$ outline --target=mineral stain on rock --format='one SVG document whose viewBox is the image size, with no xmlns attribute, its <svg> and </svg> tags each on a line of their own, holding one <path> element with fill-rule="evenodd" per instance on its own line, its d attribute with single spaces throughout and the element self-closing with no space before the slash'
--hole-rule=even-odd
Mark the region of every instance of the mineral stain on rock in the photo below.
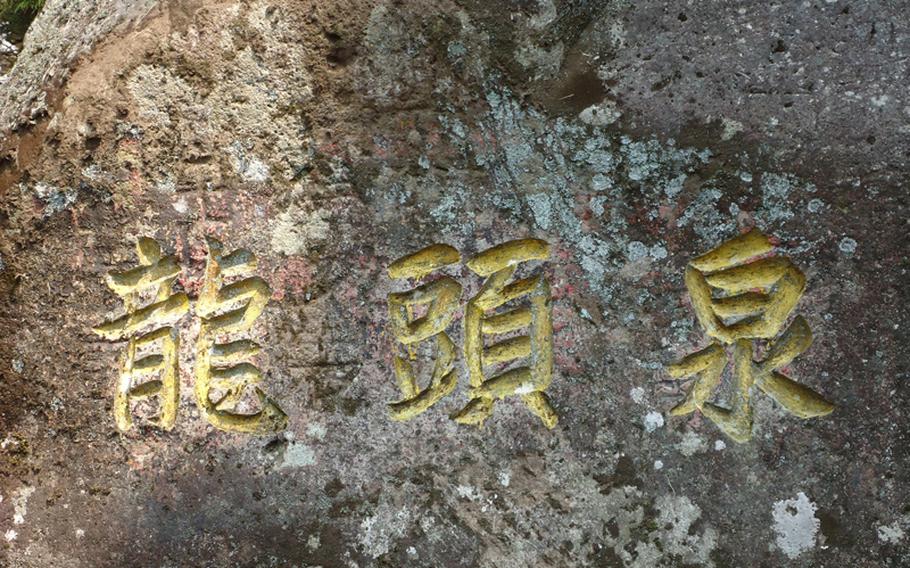
<svg viewBox="0 0 910 568">
<path fill-rule="evenodd" d="M 907 48 L 910 30 L 907 11 L 887 2 L 815 2 L 790 11 L 771 5 L 549 1 L 516 2 L 355 0 L 342 2 L 48 0 L 32 25 L 0 92 L 0 565 L 17 567 L 226 566 L 639 567 L 716 566 L 907 566 L 907 408 L 908 246 Z M 559 420 L 550 431 L 517 397 L 504 397 L 479 429 L 449 419 L 472 398 L 463 346 L 465 309 L 452 312 L 455 388 L 430 411 L 403 422 L 390 420 L 387 403 L 399 400 L 387 299 L 398 287 L 386 270 L 396 259 L 435 243 L 448 243 L 465 258 L 518 238 L 548 242 L 550 257 L 543 270 L 551 291 L 554 372 L 546 393 Z M 152 237 L 181 267 L 172 287 L 195 305 L 204 291 L 208 241 L 251 252 L 271 292 L 247 338 L 261 346 L 253 361 L 289 421 L 284 431 L 253 436 L 214 429 L 194 404 L 193 350 L 201 328 L 194 310 L 180 327 L 178 427 L 168 431 L 143 423 L 120 435 L 112 413 L 121 347 L 98 339 L 90 330 L 122 308 L 104 283 L 104 274 L 129 268 L 140 237 Z M 681 418 L 667 413 L 686 393 L 662 368 L 710 343 L 692 312 L 683 277 L 689 261 L 756 227 L 806 275 L 798 312 L 813 330 L 814 345 L 782 370 L 838 406 L 836 413 L 806 422 L 792 416 L 770 397 L 754 396 L 754 429 L 749 443 L 731 444 L 698 411 Z M 447 272 L 464 286 L 462 304 L 476 295 L 485 281 L 460 264 Z M 715 402 L 724 405 L 733 391 L 732 377 L 723 376 Z"/>
</svg>

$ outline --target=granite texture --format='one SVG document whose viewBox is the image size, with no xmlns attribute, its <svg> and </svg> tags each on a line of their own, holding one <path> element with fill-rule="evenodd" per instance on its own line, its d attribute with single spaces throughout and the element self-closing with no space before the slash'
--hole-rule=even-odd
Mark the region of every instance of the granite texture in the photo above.
<svg viewBox="0 0 910 568">
<path fill-rule="evenodd" d="M 910 459 L 908 455 L 908 172 L 910 16 L 900 2 L 645 2 L 418 0 L 49 2 L 6 83 L 1 86 L 0 237 L 0 565 L 14 567 L 457 567 L 910 566 Z M 553 257 L 541 267 L 552 288 L 556 372 L 548 392 L 560 422 L 550 431 L 514 396 L 501 401 L 481 429 L 458 424 L 448 418 L 469 400 L 462 356 L 456 391 L 408 423 L 390 421 L 387 404 L 400 398 L 391 361 L 398 348 L 389 328 L 387 294 L 407 288 L 385 272 L 391 262 L 432 243 L 450 243 L 466 260 L 492 245 L 527 236 L 548 241 Z M 144 423 L 118 434 L 112 415 L 114 385 L 124 344 L 101 340 L 91 328 L 122 313 L 122 302 L 105 286 L 104 274 L 136 265 L 135 242 L 153 236 L 183 267 L 174 287 L 196 302 L 202 285 L 207 236 L 254 253 L 273 296 L 250 335 L 262 345 L 263 388 L 290 416 L 286 432 L 260 437 L 217 431 L 202 418 L 193 399 L 196 312 L 182 318 L 180 414 L 170 433 Z M 688 261 L 752 227 L 761 228 L 807 277 L 806 292 L 794 313 L 806 318 L 816 340 L 785 372 L 837 405 L 830 416 L 801 421 L 756 389 L 754 439 L 738 445 L 700 414 L 669 416 L 688 384 L 672 381 L 664 367 L 708 344 L 682 280 Z M 462 263 L 447 271 L 464 286 L 463 304 L 483 282 Z M 460 308 L 449 335 L 462 344 Z"/>
</svg>

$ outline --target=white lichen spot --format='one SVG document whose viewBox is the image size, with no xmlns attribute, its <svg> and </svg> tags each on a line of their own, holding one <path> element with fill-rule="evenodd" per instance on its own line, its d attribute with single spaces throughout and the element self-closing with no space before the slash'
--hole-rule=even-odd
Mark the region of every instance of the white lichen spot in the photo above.
<svg viewBox="0 0 910 568">
<path fill-rule="evenodd" d="M 632 241 L 627 244 L 626 254 L 628 259 L 633 262 L 646 257 L 649 251 L 648 247 L 643 243 L 639 241 Z"/>
<path fill-rule="evenodd" d="M 592 105 L 582 110 L 578 117 L 581 122 L 593 126 L 605 126 L 614 123 L 621 117 L 621 113 L 614 102 L 607 99 L 597 104 Z"/>
<path fill-rule="evenodd" d="M 634 387 L 630 392 L 630 396 L 635 404 L 642 404 L 645 400 L 646 391 L 642 387 Z"/>
<path fill-rule="evenodd" d="M 36 196 L 45 204 L 44 215 L 46 217 L 59 213 L 69 208 L 76 202 L 78 195 L 77 191 L 73 188 L 62 188 L 39 181 L 35 183 L 33 190 Z"/>
<path fill-rule="evenodd" d="M 437 206 L 431 210 L 430 214 L 437 222 L 444 223 L 454 223 L 457 218 L 460 208 L 455 196 L 451 195 L 444 195 L 439 201 Z"/>
<path fill-rule="evenodd" d="M 103 170 L 96 164 L 92 164 L 82 169 L 82 176 L 92 181 L 97 181 L 101 180 L 104 175 Z"/>
<path fill-rule="evenodd" d="M 682 440 L 675 445 L 676 449 L 685 456 L 689 457 L 693 455 L 707 451 L 707 442 L 691 430 L 687 430 L 682 436 Z"/>
<path fill-rule="evenodd" d="M 76 529 L 75 534 L 77 538 L 83 538 L 85 535 L 85 531 L 82 529 Z"/>
<path fill-rule="evenodd" d="M 391 548 L 394 540 L 403 536 L 411 523 L 411 515 L 407 508 L 397 508 L 384 501 L 378 506 L 375 514 L 364 519 L 361 523 L 361 532 L 358 538 L 366 553 L 373 558 L 377 558 L 388 552 Z"/>
<path fill-rule="evenodd" d="M 607 202 L 607 198 L 602 196 L 598 196 L 591 199 L 589 203 L 589 206 L 592 212 L 595 216 L 599 217 L 603 215 L 605 211 L 605 205 Z"/>
<path fill-rule="evenodd" d="M 857 248 L 857 241 L 849 237 L 845 237 L 839 242 L 838 249 L 845 254 L 850 255 L 854 254 Z"/>
<path fill-rule="evenodd" d="M 663 190 L 667 197 L 674 198 L 684 189 L 684 184 L 687 178 L 686 174 L 680 174 L 667 182 L 664 186 Z"/>
<path fill-rule="evenodd" d="M 24 363 L 21 359 L 17 358 L 12 360 L 11 366 L 13 371 L 18 374 L 22 373 L 24 369 Z"/>
<path fill-rule="evenodd" d="M 719 439 L 715 441 L 714 446 L 714 450 L 717 451 L 721 451 L 725 449 L 727 447 L 725 441 Z"/>
<path fill-rule="evenodd" d="M 664 246 L 660 245 L 655 245 L 650 248 L 649 253 L 652 259 L 657 260 L 662 260 L 668 256 L 668 252 Z"/>
<path fill-rule="evenodd" d="M 626 568 L 667 568 L 680 565 L 715 566 L 710 556 L 717 544 L 717 534 L 715 529 L 706 523 L 701 533 L 692 529 L 701 516 L 701 510 L 686 496 L 663 495 L 651 502 L 645 499 L 641 492 L 632 487 L 614 488 L 599 506 L 608 513 L 607 520 L 618 530 L 606 532 L 605 541 Z M 648 517 L 645 509 L 659 511 L 655 517 Z"/>
<path fill-rule="evenodd" d="M 498 480 L 501 486 L 506 487 L 510 486 L 511 476 L 511 471 L 506 469 L 499 472 L 498 475 Z"/>
<path fill-rule="evenodd" d="M 174 202 L 172 206 L 174 210 L 181 214 L 185 214 L 188 209 L 188 204 L 185 198 L 181 198 Z"/>
<path fill-rule="evenodd" d="M 287 255 L 306 254 L 312 246 L 325 240 L 328 236 L 330 226 L 326 219 L 329 217 L 329 213 L 321 209 L 314 212 L 307 212 L 293 204 L 290 208 L 278 215 L 272 232 L 271 245 L 273 251 Z"/>
<path fill-rule="evenodd" d="M 270 176 L 269 166 L 257 157 L 249 154 L 240 142 L 234 142 L 228 149 L 228 155 L 232 166 L 234 170 L 243 180 L 254 183 L 261 183 L 267 181 Z"/>
<path fill-rule="evenodd" d="M 664 417 L 660 412 L 654 411 L 650 411 L 645 416 L 643 421 L 645 430 L 646 432 L 651 433 L 664 425 Z"/>
<path fill-rule="evenodd" d="M 24 523 L 27 512 L 27 502 L 29 498 L 35 491 L 34 487 L 26 486 L 19 489 L 12 494 L 12 502 L 14 510 L 13 523 L 18 525 Z"/>
<path fill-rule="evenodd" d="M 307 426 L 307 434 L 312 437 L 320 440 L 324 439 L 327 433 L 327 430 L 324 424 L 318 423 L 312 423 Z"/>
<path fill-rule="evenodd" d="M 820 520 L 814 516 L 818 506 L 809 500 L 803 492 L 798 492 L 796 499 L 788 499 L 775 502 L 772 509 L 772 515 L 774 523 L 773 528 L 776 535 L 776 544 L 788 558 L 793 559 L 815 546 L 817 533 L 820 527 Z"/>
<path fill-rule="evenodd" d="M 472 501 L 479 501 L 482 497 L 479 491 L 475 487 L 468 485 L 463 485 L 461 484 L 456 486 L 456 493 L 462 498 L 468 499 Z"/>
<path fill-rule="evenodd" d="M 320 547 L 321 541 L 320 536 L 315 534 L 309 536 L 307 540 L 307 548 L 311 551 L 315 551 Z"/>
<path fill-rule="evenodd" d="M 659 513 L 657 520 L 657 526 L 663 529 L 658 534 L 658 539 L 663 549 L 671 555 L 682 559 L 685 565 L 713 566 L 710 556 L 717 543 L 717 534 L 714 528 L 707 525 L 702 534 L 693 533 L 692 528 L 701 515 L 701 510 L 687 496 L 663 495 L 656 499 L 655 506 Z"/>
<path fill-rule="evenodd" d="M 456 62 L 463 58 L 467 53 L 467 48 L 461 41 L 454 41 L 449 42 L 447 46 L 447 55 L 451 62 Z"/>
<path fill-rule="evenodd" d="M 290 442 L 286 447 L 280 467 L 280 469 L 284 469 L 309 466 L 316 464 L 316 458 L 314 450 L 306 444 L 299 442 Z"/>
<path fill-rule="evenodd" d="M 807 209 L 812 213 L 818 213 L 823 209 L 825 205 L 822 200 L 817 198 L 813 198 L 813 199 L 809 201 L 807 205 Z"/>
<path fill-rule="evenodd" d="M 707 188 L 701 190 L 694 200 L 689 204 L 684 212 L 677 220 L 677 225 L 683 227 L 691 224 L 698 235 L 707 241 L 717 241 L 725 234 L 729 234 L 736 229 L 736 223 L 729 220 L 727 216 L 720 214 L 718 203 L 723 195 L 719 190 L 712 188 Z"/>
<path fill-rule="evenodd" d="M 900 521 L 896 521 L 888 525 L 882 525 L 876 529 L 876 533 L 878 533 L 878 539 L 886 544 L 898 544 L 903 540 L 906 535 Z"/>
<path fill-rule="evenodd" d="M 12 529 L 8 529 L 4 534 L 5 539 L 9 542 L 10 542 L 16 539 L 18 535 L 17 531 L 16 531 Z"/>
<path fill-rule="evenodd" d="M 653 464 L 653 467 L 655 471 L 660 470 L 664 467 L 664 463 L 660 460 L 655 460 Z"/>
<path fill-rule="evenodd" d="M 550 228 L 552 213 L 552 203 L 549 195 L 545 193 L 539 193 L 527 196 L 527 202 L 533 213 L 536 224 L 542 229 L 547 230 Z"/>
<path fill-rule="evenodd" d="M 744 128 L 742 123 L 738 121 L 726 118 L 722 118 L 722 124 L 723 130 L 721 136 L 721 140 L 726 141 L 731 139 Z"/>
<path fill-rule="evenodd" d="M 870 97 L 870 101 L 872 105 L 878 108 L 882 108 L 887 104 L 891 97 L 885 94 L 876 96 Z"/>
<path fill-rule="evenodd" d="M 592 190 L 597 192 L 604 191 L 613 187 L 612 180 L 608 177 L 601 173 L 598 173 L 594 175 L 593 174 L 590 185 Z"/>
<path fill-rule="evenodd" d="M 159 192 L 165 194 L 174 194 L 176 191 L 176 184 L 172 177 L 167 176 L 155 183 L 155 189 Z"/>
<path fill-rule="evenodd" d="M 612 47 L 617 49 L 625 47 L 626 43 L 626 37 L 627 33 L 621 20 L 611 22 L 608 33 L 608 38 Z"/>
<path fill-rule="evenodd" d="M 788 176 L 770 173 L 764 173 L 761 179 L 762 206 L 755 216 L 768 225 L 789 219 L 794 216 L 791 206 L 790 193 L 794 188 L 795 178 Z"/>
</svg>

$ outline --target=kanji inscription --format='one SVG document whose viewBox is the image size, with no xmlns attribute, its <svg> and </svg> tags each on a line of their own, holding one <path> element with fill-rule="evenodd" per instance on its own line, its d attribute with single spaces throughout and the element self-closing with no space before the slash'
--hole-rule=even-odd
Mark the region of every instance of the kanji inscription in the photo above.
<svg viewBox="0 0 910 568">
<path fill-rule="evenodd" d="M 521 239 L 500 244 L 480 253 L 467 263 L 468 269 L 486 279 L 479 292 L 467 302 L 463 327 L 463 351 L 469 375 L 469 402 L 451 417 L 458 423 L 480 425 L 492 414 L 495 400 L 519 395 L 527 408 L 549 428 L 553 428 L 559 419 L 545 392 L 553 377 L 553 336 L 550 289 L 542 272 L 515 279 L 520 264 L 549 259 L 550 250 L 547 242 L 537 239 Z M 410 419 L 423 412 L 454 390 L 457 380 L 454 365 L 457 349 L 445 330 L 451 325 L 463 288 L 450 275 L 442 277 L 408 291 L 389 294 L 390 325 L 395 336 L 408 350 L 407 356 L 396 355 L 394 361 L 396 376 L 404 399 L 390 405 L 391 417 L 397 420 Z M 418 281 L 443 267 L 459 263 L 459 252 L 448 245 L 436 244 L 400 259 L 388 267 L 392 278 L 408 278 Z M 413 346 L 427 340 L 435 341 L 435 363 L 428 387 L 420 389 L 411 361 L 415 358 Z M 426 314 L 415 318 L 413 308 L 427 304 Z"/>
<path fill-rule="evenodd" d="M 453 391 L 457 383 L 454 362 L 456 358 L 456 347 L 446 332 L 452 321 L 462 292 L 462 286 L 448 275 L 434 281 L 423 284 L 409 291 L 390 294 L 388 299 L 390 320 L 394 335 L 408 350 L 405 356 L 395 355 L 394 368 L 403 399 L 390 405 L 391 417 L 396 420 L 407 420 L 425 411 L 442 398 Z M 448 245 L 436 244 L 398 260 L 389 267 L 388 272 L 392 278 L 407 278 L 419 281 L 440 268 L 460 262 L 460 253 Z M 435 363 L 429 385 L 423 389 L 419 388 L 415 369 L 412 363 L 416 358 L 415 345 L 425 341 L 433 341 L 435 348 Z M 427 306 L 427 314 L 415 320 L 413 309 L 417 306 Z"/>
<path fill-rule="evenodd" d="M 207 264 L 202 288 L 196 307 L 196 314 L 201 320 L 200 331 L 196 342 L 195 389 L 197 403 L 204 418 L 216 428 L 229 431 L 264 434 L 285 429 L 288 417 L 259 386 L 263 379 L 261 370 L 248 360 L 260 351 L 260 346 L 249 338 L 232 337 L 248 331 L 265 307 L 270 297 L 269 285 L 261 278 L 252 274 L 256 268 L 256 258 L 251 252 L 240 249 L 224 255 L 221 242 L 209 238 Z M 123 271 L 113 271 L 106 277 L 107 285 L 124 301 L 125 315 L 95 327 L 94 332 L 108 340 L 117 341 L 128 340 L 120 370 L 114 401 L 114 416 L 117 429 L 125 433 L 133 427 L 132 401 L 158 397 L 158 410 L 151 423 L 165 430 L 171 430 L 176 422 L 180 395 L 179 364 L 180 336 L 176 323 L 191 310 L 187 293 L 172 293 L 173 285 L 181 270 L 174 256 L 163 256 L 157 242 L 149 238 L 139 238 L 137 245 L 139 266 Z M 261 408 L 255 412 L 240 412 L 236 409 L 248 387 L 253 387 Z"/>
<path fill-rule="evenodd" d="M 779 371 L 809 347 L 813 336 L 803 316 L 796 316 L 787 328 L 780 333 L 805 290 L 805 277 L 788 258 L 773 255 L 773 244 L 757 228 L 747 233 L 732 239 L 690 262 L 685 274 L 685 282 L 699 323 L 714 341 L 707 347 L 668 367 L 669 374 L 676 379 L 695 378 L 685 399 L 669 412 L 677 417 L 699 410 L 734 441 L 742 443 L 751 439 L 753 419 L 751 399 L 753 385 L 771 396 L 789 412 L 801 418 L 824 416 L 833 411 L 834 406 L 812 390 L 791 379 Z M 721 383 L 728 361 L 727 349 L 733 347 L 733 392 L 726 408 L 710 401 Z M 764 359 L 754 360 L 756 340 L 768 340 Z"/>
<path fill-rule="evenodd" d="M 110 272 L 106 278 L 107 286 L 124 301 L 125 315 L 94 328 L 95 333 L 106 339 L 114 341 L 129 340 L 121 363 L 115 394 L 113 411 L 117 428 L 124 432 L 133 428 L 131 401 L 158 396 L 158 415 L 152 422 L 161 428 L 169 431 L 175 425 L 179 403 L 179 336 L 175 325 L 190 309 L 189 299 L 185 293 L 172 293 L 172 286 L 180 271 L 174 256 L 162 256 L 159 244 L 150 238 L 140 238 L 137 243 L 139 265 L 129 270 Z M 143 293 L 151 293 L 151 300 L 143 302 Z"/>
<path fill-rule="evenodd" d="M 245 360 L 259 353 L 260 345 L 248 339 L 238 339 L 219 342 L 218 337 L 245 332 L 250 329 L 265 307 L 271 294 L 268 284 L 260 277 L 250 275 L 256 270 L 257 260 L 251 252 L 241 249 L 224 255 L 222 243 L 214 239 L 208 239 L 208 256 L 203 287 L 196 306 L 197 315 L 201 318 L 201 326 L 196 345 L 195 381 L 195 393 L 198 406 L 207 420 L 218 429 L 259 434 L 264 434 L 285 429 L 288 417 L 281 409 L 259 386 L 263 378 L 259 368 Z M 261 409 L 254 413 L 241 413 L 235 409 L 248 387 L 253 387 Z M 233 282 L 225 284 L 225 278 L 234 278 Z"/>
</svg>

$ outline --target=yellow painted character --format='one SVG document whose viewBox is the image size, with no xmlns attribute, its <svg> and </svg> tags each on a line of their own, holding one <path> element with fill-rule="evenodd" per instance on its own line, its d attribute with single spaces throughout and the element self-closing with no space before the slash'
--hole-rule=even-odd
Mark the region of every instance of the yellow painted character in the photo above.
<svg viewBox="0 0 910 568">
<path fill-rule="evenodd" d="M 388 299 L 390 324 L 394 337 L 408 349 L 406 358 L 395 354 L 393 367 L 403 399 L 389 404 L 390 414 L 393 420 L 402 421 L 412 419 L 425 411 L 453 391 L 457 383 L 457 376 L 454 367 L 456 348 L 446 332 L 455 314 L 463 288 L 452 277 L 443 277 L 410 290 L 390 294 Z M 398 260 L 389 266 L 388 271 L 391 278 L 420 280 L 443 267 L 460 262 L 460 254 L 453 247 L 442 244 L 434 244 Z M 431 340 L 435 342 L 435 363 L 428 386 L 421 390 L 412 361 L 416 359 L 416 348 L 419 343 Z M 415 309 L 425 308 L 427 313 L 415 319 Z"/>
<path fill-rule="evenodd" d="M 179 337 L 174 324 L 189 311 L 189 300 L 185 293 L 172 294 L 172 285 L 181 271 L 173 256 L 162 256 L 160 247 L 154 239 L 142 237 L 136 242 L 140 266 L 124 271 L 113 271 L 106 276 L 107 286 L 123 300 L 126 314 L 92 329 L 95 333 L 108 340 L 129 340 L 122 360 L 115 395 L 113 409 L 116 427 L 122 432 L 130 430 L 133 424 L 131 402 L 135 400 L 158 397 L 158 413 L 154 421 L 161 429 L 170 430 L 175 425 L 179 403 Z M 153 299 L 144 306 L 141 297 L 147 291 L 155 293 Z M 160 347 L 157 352 L 152 352 L 156 346 Z"/>
<path fill-rule="evenodd" d="M 778 371 L 810 346 L 812 338 L 807 322 L 799 315 L 776 340 L 802 295 L 805 287 L 805 277 L 787 258 L 772 256 L 773 244 L 759 230 L 753 229 L 692 260 L 686 270 L 685 281 L 696 316 L 707 334 L 714 339 L 710 346 L 667 368 L 673 378 L 680 379 L 695 375 L 696 379 L 685 400 L 669 411 L 673 415 L 683 415 L 698 410 L 718 425 L 729 437 L 738 442 L 751 440 L 752 422 L 751 391 L 753 385 L 770 395 L 788 411 L 801 418 L 821 416 L 833 411 L 834 406 L 809 389 L 793 381 Z M 729 358 L 724 347 L 733 345 L 733 392 L 727 409 L 708 401 L 720 383 Z M 764 361 L 753 361 L 753 340 L 773 340 Z"/>
<path fill-rule="evenodd" d="M 196 307 L 197 314 L 202 320 L 196 345 L 195 390 L 197 404 L 203 416 L 215 427 L 223 430 L 263 435 L 283 430 L 287 426 L 288 416 L 259 386 L 263 379 L 260 369 L 247 360 L 260 352 L 260 346 L 252 340 L 242 338 L 220 343 L 221 336 L 248 331 L 265 308 L 271 294 L 268 284 L 259 276 L 249 276 L 256 270 L 257 262 L 253 253 L 242 249 L 224 255 L 222 243 L 208 238 L 208 256 L 203 285 Z M 260 411 L 253 413 L 239 413 L 235 408 L 246 389 L 252 385 L 259 401 Z M 238 278 L 228 284 L 224 284 L 225 278 Z M 212 400 L 212 394 L 221 393 L 216 400 Z"/>
<path fill-rule="evenodd" d="M 550 429 L 556 425 L 558 418 L 545 392 L 553 377 L 553 336 L 550 289 L 543 274 L 512 280 L 518 265 L 531 261 L 549 259 L 549 244 L 539 239 L 520 239 L 500 244 L 480 253 L 467 264 L 477 274 L 487 278 L 479 292 L 467 304 L 464 323 L 464 352 L 470 380 L 470 400 L 465 407 L 452 416 L 459 423 L 480 425 L 491 415 L 494 401 L 518 394 L 530 410 Z M 502 365 L 522 359 L 526 364 L 511 368 L 490 378 L 484 372 L 491 367 Z M 497 312 L 502 306 L 526 297 L 531 305 L 522 305 Z M 509 335 L 486 347 L 484 337 Z M 527 335 L 516 335 L 512 333 L 529 327 Z"/>
</svg>

